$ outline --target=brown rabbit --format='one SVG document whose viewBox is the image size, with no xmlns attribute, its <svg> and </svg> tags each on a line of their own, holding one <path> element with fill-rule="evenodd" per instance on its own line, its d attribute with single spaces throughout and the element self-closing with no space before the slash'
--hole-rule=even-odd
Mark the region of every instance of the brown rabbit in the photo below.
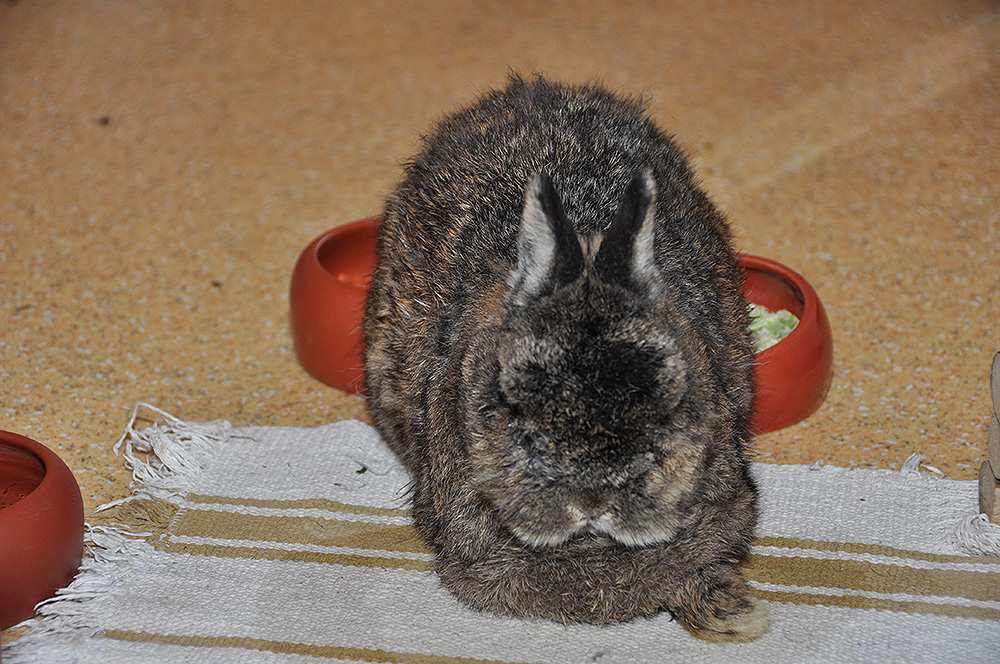
<svg viewBox="0 0 1000 664">
<path fill-rule="evenodd" d="M 700 637 L 751 640 L 767 630 L 767 614 L 735 567 L 746 554 L 756 519 L 756 489 L 747 464 L 753 357 L 739 271 L 725 220 L 697 185 L 680 149 L 655 126 L 640 105 L 595 86 L 571 87 L 513 77 L 506 88 L 443 120 L 406 168 L 406 177 L 387 201 L 365 324 L 367 388 L 376 425 L 413 476 L 412 497 L 415 524 L 437 555 L 440 578 L 451 591 L 473 607 L 516 616 L 539 616 L 563 622 L 613 623 L 666 610 Z"/>
</svg>

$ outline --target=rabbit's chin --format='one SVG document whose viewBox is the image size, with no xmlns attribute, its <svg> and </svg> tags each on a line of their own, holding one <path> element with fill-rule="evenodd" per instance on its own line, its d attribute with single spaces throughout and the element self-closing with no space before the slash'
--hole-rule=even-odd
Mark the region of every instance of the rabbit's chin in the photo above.
<svg viewBox="0 0 1000 664">
<path fill-rule="evenodd" d="M 525 544 L 533 548 L 548 548 L 560 546 L 574 539 L 590 535 L 609 539 L 630 548 L 640 548 L 672 540 L 676 536 L 677 528 L 669 525 L 656 525 L 644 528 L 624 528 L 608 513 L 595 518 L 589 518 L 581 511 L 573 506 L 567 506 L 570 522 L 567 527 L 557 528 L 547 528 L 531 523 L 513 523 L 509 525 L 512 532 Z"/>
</svg>

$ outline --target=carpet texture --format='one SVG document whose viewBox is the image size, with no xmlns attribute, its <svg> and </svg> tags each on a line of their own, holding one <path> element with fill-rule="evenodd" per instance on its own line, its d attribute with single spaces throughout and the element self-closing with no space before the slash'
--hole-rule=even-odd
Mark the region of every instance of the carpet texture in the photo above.
<svg viewBox="0 0 1000 664">
<path fill-rule="evenodd" d="M 442 588 L 433 570 L 433 557 L 413 529 L 404 496 L 408 476 L 371 426 L 353 420 L 315 428 L 235 427 L 224 421 L 188 423 L 141 404 L 137 415 L 158 419 L 140 431 L 135 414 L 118 446 L 134 472 L 134 495 L 109 507 L 112 523 L 89 528 L 90 551 L 77 580 L 41 610 L 43 617 L 2 653 L 6 664 L 34 662 L 307 662 L 321 660 L 375 662 L 762 662 L 989 662 L 1000 648 L 1000 529 L 977 514 L 975 482 L 941 479 L 918 469 L 919 458 L 910 458 L 902 471 L 848 470 L 829 466 L 753 465 L 762 490 L 761 523 L 745 573 L 770 610 L 772 630 L 756 643 L 721 645 L 698 642 L 666 614 L 613 627 L 563 626 L 541 621 L 500 618 L 467 609 Z"/>
</svg>

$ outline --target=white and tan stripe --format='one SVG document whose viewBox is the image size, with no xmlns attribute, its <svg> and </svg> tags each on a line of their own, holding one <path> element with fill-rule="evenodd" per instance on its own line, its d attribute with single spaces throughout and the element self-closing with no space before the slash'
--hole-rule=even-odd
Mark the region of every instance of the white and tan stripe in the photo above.
<svg viewBox="0 0 1000 664">
<path fill-rule="evenodd" d="M 167 645 L 232 648 L 237 649 L 267 651 L 279 653 L 305 655 L 318 658 L 335 659 L 393 664 L 513 664 L 502 660 L 486 660 L 473 658 L 396 652 L 385 650 L 310 644 L 240 637 L 175 635 L 112 629 L 103 631 L 100 635 L 104 637 L 124 641 L 152 643 Z"/>
<path fill-rule="evenodd" d="M 394 525 L 409 525 L 413 522 L 408 512 L 401 515 L 361 513 L 341 510 L 334 510 L 318 507 L 260 507 L 241 504 L 213 503 L 207 503 L 184 500 L 179 500 L 178 505 L 182 508 L 204 511 L 210 511 L 262 516 L 334 519 L 344 521 L 356 521 Z"/>
<path fill-rule="evenodd" d="M 914 613 L 932 614 L 953 617 L 971 618 L 990 621 L 1000 621 L 1000 609 L 992 605 L 986 606 L 960 598 L 950 597 L 942 598 L 922 596 L 909 596 L 904 593 L 892 594 L 859 592 L 840 588 L 813 588 L 805 586 L 788 586 L 750 581 L 757 595 L 765 600 L 795 604 L 834 606 L 857 609 L 870 609 Z"/>
<path fill-rule="evenodd" d="M 859 591 L 847 588 L 838 588 L 803 586 L 791 586 L 762 582 L 751 582 L 752 586 L 761 591 L 776 593 L 783 593 L 793 592 L 834 597 L 854 597 L 900 603 L 911 603 L 915 602 L 939 605 L 953 604 L 971 609 L 979 609 L 996 611 L 1000 610 L 1000 602 L 978 600 L 953 596 L 947 597 L 920 595 L 908 593 L 888 593 Z"/>
<path fill-rule="evenodd" d="M 344 555 L 361 556 L 371 558 L 381 558 L 390 557 L 432 563 L 435 558 L 432 553 L 397 550 L 373 549 L 363 549 L 335 546 L 326 546 L 307 543 L 269 542 L 271 541 L 222 539 L 211 537 L 185 536 L 173 536 L 168 539 L 162 549 L 167 550 L 183 548 L 191 550 L 196 547 L 205 548 L 232 547 L 231 548 L 268 550 L 324 554 L 328 554 L 332 560 Z"/>
<path fill-rule="evenodd" d="M 411 514 L 408 509 L 351 504 L 325 499 L 316 498 L 294 499 L 267 499 L 226 497 L 197 494 L 189 494 L 183 497 L 186 503 L 205 505 L 222 505 L 284 509 L 318 509 L 330 512 L 347 512 L 357 514 L 393 516 L 402 516 L 407 517 Z"/>
<path fill-rule="evenodd" d="M 1000 560 L 981 556 L 943 555 L 901 550 L 879 545 L 814 541 L 794 538 L 761 537 L 755 541 L 750 558 L 743 566 L 743 572 L 762 597 L 776 601 L 964 616 L 1000 621 Z M 328 564 L 427 571 L 433 568 L 433 556 L 410 523 L 408 510 L 355 505 L 325 500 L 283 500 L 231 499 L 209 496 L 188 496 L 168 535 L 152 542 L 160 550 L 220 557 L 303 561 Z"/>
<path fill-rule="evenodd" d="M 988 573 L 1000 572 L 1000 567 L 997 563 L 966 561 L 962 559 L 947 561 L 931 561 L 899 555 L 889 555 L 881 553 L 853 552 L 838 550 L 792 547 L 779 547 L 754 544 L 752 548 L 752 554 L 769 556 L 807 558 L 822 560 L 850 560 L 881 565 L 894 565 L 916 569 L 932 569 Z"/>
</svg>

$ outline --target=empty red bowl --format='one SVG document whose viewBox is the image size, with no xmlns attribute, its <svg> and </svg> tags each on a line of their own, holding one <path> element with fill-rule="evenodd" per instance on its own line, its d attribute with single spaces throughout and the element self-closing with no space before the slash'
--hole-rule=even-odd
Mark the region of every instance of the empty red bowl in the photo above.
<svg viewBox="0 0 1000 664">
<path fill-rule="evenodd" d="M 372 217 L 337 227 L 314 239 L 300 255 L 293 272 L 290 291 L 291 329 L 296 354 L 300 363 L 312 376 L 329 385 L 348 392 L 364 393 L 364 384 L 362 324 L 370 277 L 377 262 L 376 247 L 380 218 Z"/>
<path fill-rule="evenodd" d="M 362 323 L 370 276 L 377 262 L 376 246 L 379 218 L 373 217 L 337 227 L 314 239 L 300 255 L 293 272 L 290 295 L 292 337 L 299 362 L 312 376 L 329 385 L 348 392 L 364 393 Z M 758 434 L 776 430 L 798 422 L 814 412 L 824 400 L 832 378 L 832 337 L 826 313 L 814 290 L 802 276 L 778 262 L 745 254 L 740 260 L 746 278 L 744 290 L 747 299 L 773 310 L 788 309 L 800 319 L 798 326 L 783 340 L 758 354 L 756 370 L 757 391 L 752 426 Z"/>
<path fill-rule="evenodd" d="M 0 431 L 0 630 L 33 616 L 35 604 L 53 596 L 57 590 L 69 584 L 79 567 L 83 554 L 84 520 L 83 503 L 79 487 L 71 471 L 55 453 L 33 440 L 10 432 Z"/>
</svg>

